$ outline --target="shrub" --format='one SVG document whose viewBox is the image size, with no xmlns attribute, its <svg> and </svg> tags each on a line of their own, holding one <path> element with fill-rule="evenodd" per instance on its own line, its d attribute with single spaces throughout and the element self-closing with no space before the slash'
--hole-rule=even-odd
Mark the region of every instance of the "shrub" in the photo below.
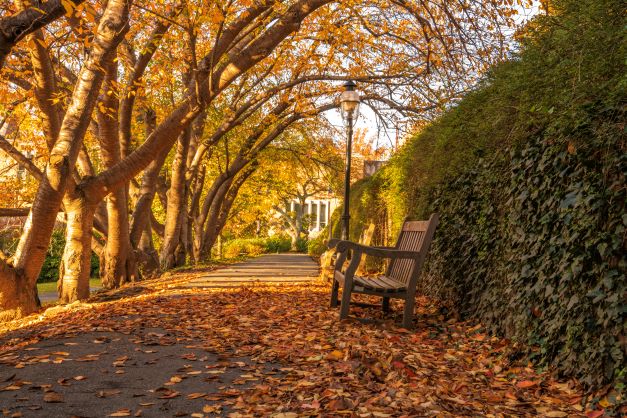
<svg viewBox="0 0 627 418">
<path fill-rule="evenodd" d="M 46 282 L 54 282 L 58 280 L 59 276 L 59 269 L 62 259 L 63 252 L 65 245 L 64 231 L 59 229 L 53 231 L 50 242 L 38 280 L 39 283 Z M 13 253 L 16 248 L 20 237 L 15 237 L 13 233 L 5 233 L 0 236 L 0 248 L 7 253 Z M 99 259 L 92 251 L 91 258 L 91 270 L 90 277 L 99 277 Z"/>
<path fill-rule="evenodd" d="M 64 231 L 60 230 L 55 230 L 52 235 L 51 240 L 41 272 L 38 279 L 38 282 L 50 282 L 57 281 L 59 277 L 59 268 L 62 258 L 65 242 Z"/>
<path fill-rule="evenodd" d="M 307 247 L 307 252 L 310 256 L 315 257 L 319 257 L 328 249 L 324 243 L 324 239 L 322 237 L 323 234 L 320 234 L 319 236 L 313 239 L 309 240 Z"/>
<path fill-rule="evenodd" d="M 242 255 L 257 256 L 266 253 L 272 253 L 289 251 L 290 247 L 290 239 L 283 236 L 272 236 L 274 237 L 262 238 L 240 238 L 231 240 L 224 244 L 223 255 L 226 258 L 235 258 Z"/>
<path fill-rule="evenodd" d="M 289 251 L 291 247 L 291 240 L 288 236 L 282 235 L 274 235 L 274 236 L 266 238 L 265 242 L 266 252 L 270 253 L 285 252 Z"/>
<path fill-rule="evenodd" d="M 296 242 L 297 253 L 298 252 L 302 252 L 301 253 L 307 252 L 308 248 L 308 241 L 310 241 L 306 238 L 299 238 Z"/>
</svg>

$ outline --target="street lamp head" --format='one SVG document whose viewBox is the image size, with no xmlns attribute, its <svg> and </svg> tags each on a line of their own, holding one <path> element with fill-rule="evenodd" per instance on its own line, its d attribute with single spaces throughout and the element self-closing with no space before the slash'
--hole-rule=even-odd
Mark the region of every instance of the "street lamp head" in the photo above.
<svg viewBox="0 0 627 418">
<path fill-rule="evenodd" d="M 353 80 L 349 80 L 345 82 L 343 86 L 346 91 L 354 91 L 356 86 L 356 84 Z"/>
<path fill-rule="evenodd" d="M 354 123 L 358 117 L 359 111 L 359 107 L 360 99 L 359 95 L 357 91 L 355 91 L 356 84 L 353 80 L 348 80 L 344 85 L 345 90 L 341 95 L 340 99 L 341 111 L 342 117 L 345 123 Z"/>
</svg>

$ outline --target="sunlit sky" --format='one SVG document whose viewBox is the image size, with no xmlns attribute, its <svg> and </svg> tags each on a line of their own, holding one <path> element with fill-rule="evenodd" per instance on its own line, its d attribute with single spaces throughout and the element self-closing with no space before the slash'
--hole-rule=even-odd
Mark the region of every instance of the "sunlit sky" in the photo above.
<svg viewBox="0 0 627 418">
<path fill-rule="evenodd" d="M 389 149 L 393 152 L 398 138 L 398 145 L 402 145 L 403 141 L 407 135 L 405 124 L 401 121 L 398 125 L 394 126 L 385 127 L 381 125 L 372 109 L 362 103 L 360 107 L 360 115 L 356 123 L 355 129 L 363 129 L 367 130 L 367 137 L 374 141 L 374 147 L 384 147 Z M 540 3 L 534 0 L 531 4 L 519 6 L 519 13 L 515 18 L 517 26 L 523 25 L 540 11 Z M 324 115 L 337 130 L 337 135 L 345 135 L 343 122 L 338 108 L 333 110 L 327 111 Z M 359 90 L 359 84 L 356 89 Z M 337 142 L 341 142 L 338 138 Z"/>
</svg>

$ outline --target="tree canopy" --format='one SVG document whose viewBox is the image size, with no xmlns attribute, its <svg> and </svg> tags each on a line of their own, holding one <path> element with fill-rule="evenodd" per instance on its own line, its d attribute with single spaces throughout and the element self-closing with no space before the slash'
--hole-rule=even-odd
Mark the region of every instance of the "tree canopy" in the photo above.
<svg viewBox="0 0 627 418">
<path fill-rule="evenodd" d="M 329 139 L 330 125 L 318 116 L 335 108 L 342 82 L 351 79 L 359 81 L 364 105 L 371 107 L 383 123 L 392 126 L 398 119 L 429 120 L 467 90 L 491 65 L 507 57 L 518 6 L 510 2 L 391 0 L 346 1 L 304 0 L 159 1 L 146 3 L 129 0 L 38 2 L 16 0 L 0 2 L 2 126 L 0 144 L 8 165 L 30 173 L 17 184 L 4 183 L 13 191 L 2 196 L 2 206 L 30 208 L 15 250 L 0 257 L 0 303 L 3 319 L 23 315 L 38 308 L 35 287 L 55 225 L 63 218 L 66 239 L 59 282 L 60 300 L 68 302 L 87 297 L 92 250 L 98 255 L 103 286 L 112 288 L 154 272 L 211 257 L 211 249 L 248 183 L 269 175 L 273 162 L 289 153 L 292 163 L 315 165 L 313 138 Z"/>
</svg>

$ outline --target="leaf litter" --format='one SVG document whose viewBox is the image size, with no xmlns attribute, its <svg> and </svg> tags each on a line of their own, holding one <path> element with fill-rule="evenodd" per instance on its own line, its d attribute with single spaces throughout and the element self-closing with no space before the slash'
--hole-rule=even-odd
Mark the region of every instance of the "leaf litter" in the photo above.
<svg viewBox="0 0 627 418">
<path fill-rule="evenodd" d="M 269 415 L 277 417 L 318 416 L 394 417 L 399 416 L 492 416 L 601 417 L 605 412 L 596 405 L 584 407 L 585 398 L 575 381 L 559 382 L 546 373 L 537 373 L 532 366 L 511 360 L 511 342 L 488 335 L 478 324 L 443 319 L 433 301 L 420 297 L 417 302 L 415 330 L 398 328 L 402 304 L 393 304 L 394 312 L 390 318 L 374 308 L 351 308 L 351 315 L 379 318 L 377 323 L 365 324 L 352 319 L 339 323 L 337 309 L 328 308 L 329 285 L 319 282 L 218 289 L 187 288 L 184 284 L 195 275 L 187 272 L 145 287 L 144 293 L 125 298 L 80 304 L 35 318 L 25 318 L 22 328 L 15 324 L 0 337 L 0 365 L 9 364 L 16 370 L 35 363 L 46 363 L 50 368 L 67 361 L 84 362 L 86 368 L 104 367 L 104 351 L 100 350 L 72 359 L 70 352 L 38 353 L 28 347 L 40 341 L 96 332 L 119 332 L 152 349 L 136 349 L 134 357 L 120 356 L 106 364 L 123 372 L 126 366 L 147 367 L 157 361 L 146 357 L 159 355 L 159 347 L 186 344 L 178 357 L 188 363 L 157 388 L 144 382 L 146 392 L 154 392 L 156 401 L 165 402 L 176 399 L 189 403 L 187 411 L 170 411 L 169 416 L 211 416 L 228 412 L 233 417 Z M 228 370 L 239 370 L 239 377 L 229 385 L 219 386 L 215 393 L 203 392 L 201 387 L 184 393 L 176 387 L 188 379 L 202 378 L 204 382 L 217 382 Z M 117 408 L 107 412 L 108 416 L 142 416 L 142 408 L 154 407 L 156 402 L 141 402 L 131 405 L 114 403 Z M 19 391 L 25 384 L 12 375 L 1 374 L 0 391 Z M 72 387 L 90 379 L 83 375 L 58 377 L 59 385 Z M 48 388 L 42 400 L 47 403 L 63 403 L 64 396 Z M 114 399 L 121 391 L 113 389 L 103 389 L 95 393 L 97 397 Z M 160 328 L 166 332 L 145 333 L 140 338 L 137 329 Z M 92 344 L 107 344 L 111 337 L 94 336 Z M 211 355 L 205 356 L 191 349 L 202 350 Z M 251 359 L 249 364 L 236 358 Z"/>
</svg>

